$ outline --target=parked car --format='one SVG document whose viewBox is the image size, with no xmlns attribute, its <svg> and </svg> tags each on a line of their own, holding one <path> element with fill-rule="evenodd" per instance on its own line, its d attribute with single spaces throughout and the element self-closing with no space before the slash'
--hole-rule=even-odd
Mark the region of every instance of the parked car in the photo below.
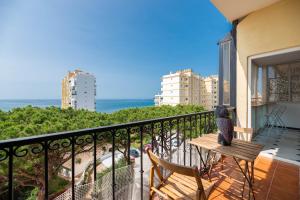
<svg viewBox="0 0 300 200">
<path fill-rule="evenodd" d="M 172 147 L 175 148 L 179 147 L 178 146 L 178 142 L 177 139 L 176 139 L 172 140 L 171 144 L 172 142 Z"/>
<path fill-rule="evenodd" d="M 134 148 L 131 148 L 130 151 L 130 155 L 136 158 L 140 156 L 140 154 L 138 150 Z"/>
</svg>

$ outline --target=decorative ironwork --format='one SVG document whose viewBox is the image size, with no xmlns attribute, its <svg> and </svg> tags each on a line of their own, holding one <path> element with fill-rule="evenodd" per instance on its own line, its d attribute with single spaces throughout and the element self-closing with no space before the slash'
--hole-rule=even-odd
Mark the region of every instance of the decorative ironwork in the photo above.
<svg viewBox="0 0 300 200">
<path fill-rule="evenodd" d="M 6 160 L 8 158 L 9 152 L 7 149 L 0 149 L 0 162 Z"/>
<path fill-rule="evenodd" d="M 39 154 L 43 152 L 45 148 L 45 145 L 42 143 L 37 143 L 39 144 L 35 144 L 35 145 L 31 147 L 31 153 L 34 154 Z"/>
<path fill-rule="evenodd" d="M 51 150 L 57 150 L 70 147 L 72 143 L 71 138 L 65 138 L 62 140 L 50 140 L 48 144 L 48 149 Z"/>
<path fill-rule="evenodd" d="M 204 112 L 154 119 L 134 122 L 123 124 L 87 129 L 42 135 L 25 138 L 21 138 L 4 141 L 0 141 L 0 164 L 5 161 L 8 161 L 8 178 L 2 180 L 7 180 L 8 190 L 7 199 L 13 199 L 14 190 L 13 183 L 15 180 L 14 175 L 15 167 L 20 165 L 14 166 L 13 157 L 26 157 L 29 153 L 33 155 L 41 155 L 41 161 L 39 165 L 43 171 L 45 186 L 45 199 L 49 199 L 48 188 L 48 168 L 50 172 L 50 158 L 55 154 L 61 151 L 62 157 L 67 158 L 71 166 L 71 182 L 69 190 L 71 195 L 70 199 L 75 199 L 76 193 L 78 186 L 75 181 L 76 162 L 77 154 L 86 150 L 92 152 L 90 164 L 93 174 L 92 181 L 97 182 L 97 168 L 99 160 L 99 145 L 105 144 L 111 147 L 112 165 L 112 171 L 111 175 L 112 181 L 111 187 L 112 195 L 112 199 L 118 198 L 118 189 L 116 167 L 117 151 L 122 151 L 127 164 L 131 165 L 130 156 L 131 143 L 138 145 L 141 152 L 139 162 L 139 175 L 135 174 L 136 176 L 140 176 L 141 198 L 143 200 L 144 184 L 144 167 L 145 165 L 143 157 L 144 144 L 150 140 L 153 151 L 161 156 L 170 160 L 175 159 L 180 160 L 181 164 L 190 164 L 195 163 L 192 158 L 193 151 L 187 143 L 192 137 L 197 137 L 214 129 L 215 124 L 213 111 Z M 88 145 L 88 148 L 79 151 L 78 148 Z"/>
<path fill-rule="evenodd" d="M 14 148 L 13 151 L 13 155 L 17 157 L 24 157 L 29 153 L 29 149 L 28 146 L 18 146 Z"/>
</svg>

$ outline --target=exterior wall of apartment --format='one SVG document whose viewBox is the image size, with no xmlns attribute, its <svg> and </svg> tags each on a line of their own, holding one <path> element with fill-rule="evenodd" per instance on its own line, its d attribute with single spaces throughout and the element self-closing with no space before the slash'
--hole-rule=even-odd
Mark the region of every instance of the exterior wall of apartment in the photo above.
<svg viewBox="0 0 300 200">
<path fill-rule="evenodd" d="M 75 72 L 71 72 L 63 79 L 62 86 L 62 108 L 66 108 L 71 107 L 75 109 L 86 109 L 91 111 L 95 111 L 95 97 L 96 93 L 95 78 L 93 75 L 77 70 Z"/>
<path fill-rule="evenodd" d="M 154 100 L 156 106 L 165 105 L 170 105 L 174 106 L 179 104 L 184 105 L 201 105 L 208 110 L 215 108 L 218 104 L 218 76 L 212 76 L 204 78 L 194 73 L 189 69 L 178 71 L 175 73 L 171 73 L 162 77 L 161 88 L 162 94 L 156 95 Z"/>
<path fill-rule="evenodd" d="M 178 71 L 162 77 L 161 88 L 161 93 L 162 91 L 161 98 L 161 105 L 170 105 L 174 106 L 180 104 L 185 105 L 189 104 L 194 105 L 199 105 L 200 103 L 200 76 L 195 74 L 189 69 L 185 70 Z"/>
<path fill-rule="evenodd" d="M 300 0 L 284 0 L 252 13 L 240 21 L 237 27 L 237 102 L 237 120 L 239 126 L 248 127 L 252 126 L 248 122 L 249 111 L 251 113 L 251 106 L 248 100 L 248 94 L 251 95 L 250 86 L 251 80 L 248 84 L 248 61 L 249 57 L 264 53 L 296 47 L 300 46 Z"/>
<path fill-rule="evenodd" d="M 218 91 L 218 76 L 211 76 L 209 77 L 203 78 L 201 81 L 201 88 L 200 92 L 201 100 L 201 105 L 203 105 L 205 109 L 210 110 L 215 108 L 218 104 L 219 99 L 218 96 L 219 92 Z"/>
</svg>

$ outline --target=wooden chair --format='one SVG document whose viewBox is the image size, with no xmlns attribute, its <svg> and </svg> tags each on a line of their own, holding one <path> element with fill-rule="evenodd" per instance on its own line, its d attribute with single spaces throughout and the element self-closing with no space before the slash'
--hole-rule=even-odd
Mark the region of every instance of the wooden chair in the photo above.
<svg viewBox="0 0 300 200">
<path fill-rule="evenodd" d="M 246 128 L 236 127 L 235 125 L 234 129 L 235 135 L 236 133 L 235 138 L 238 139 L 239 139 L 247 141 L 251 141 L 253 136 L 254 130 L 253 128 Z"/>
<path fill-rule="evenodd" d="M 207 200 L 214 183 L 208 181 L 201 178 L 197 167 L 189 167 L 183 166 L 166 161 L 158 157 L 148 148 L 147 152 L 152 164 L 150 171 L 149 185 L 150 189 L 150 195 L 149 200 L 153 199 L 155 194 L 158 195 L 164 199 L 181 200 L 185 199 L 202 200 Z M 170 171 L 169 175 L 163 178 L 160 168 Z M 155 187 L 154 182 L 155 171 L 159 179 L 159 184 Z"/>
</svg>

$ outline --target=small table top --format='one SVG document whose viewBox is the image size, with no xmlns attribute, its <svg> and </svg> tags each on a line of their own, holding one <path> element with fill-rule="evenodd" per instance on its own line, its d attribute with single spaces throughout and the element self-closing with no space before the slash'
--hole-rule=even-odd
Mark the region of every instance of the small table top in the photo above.
<svg viewBox="0 0 300 200">
<path fill-rule="evenodd" d="M 217 152 L 223 155 L 230 156 L 247 161 L 252 162 L 255 160 L 263 148 L 263 145 L 236 139 L 232 140 L 231 146 L 223 146 L 219 144 L 218 143 L 218 134 L 207 134 L 200 137 L 193 139 L 187 143 L 200 147 Z"/>
</svg>

